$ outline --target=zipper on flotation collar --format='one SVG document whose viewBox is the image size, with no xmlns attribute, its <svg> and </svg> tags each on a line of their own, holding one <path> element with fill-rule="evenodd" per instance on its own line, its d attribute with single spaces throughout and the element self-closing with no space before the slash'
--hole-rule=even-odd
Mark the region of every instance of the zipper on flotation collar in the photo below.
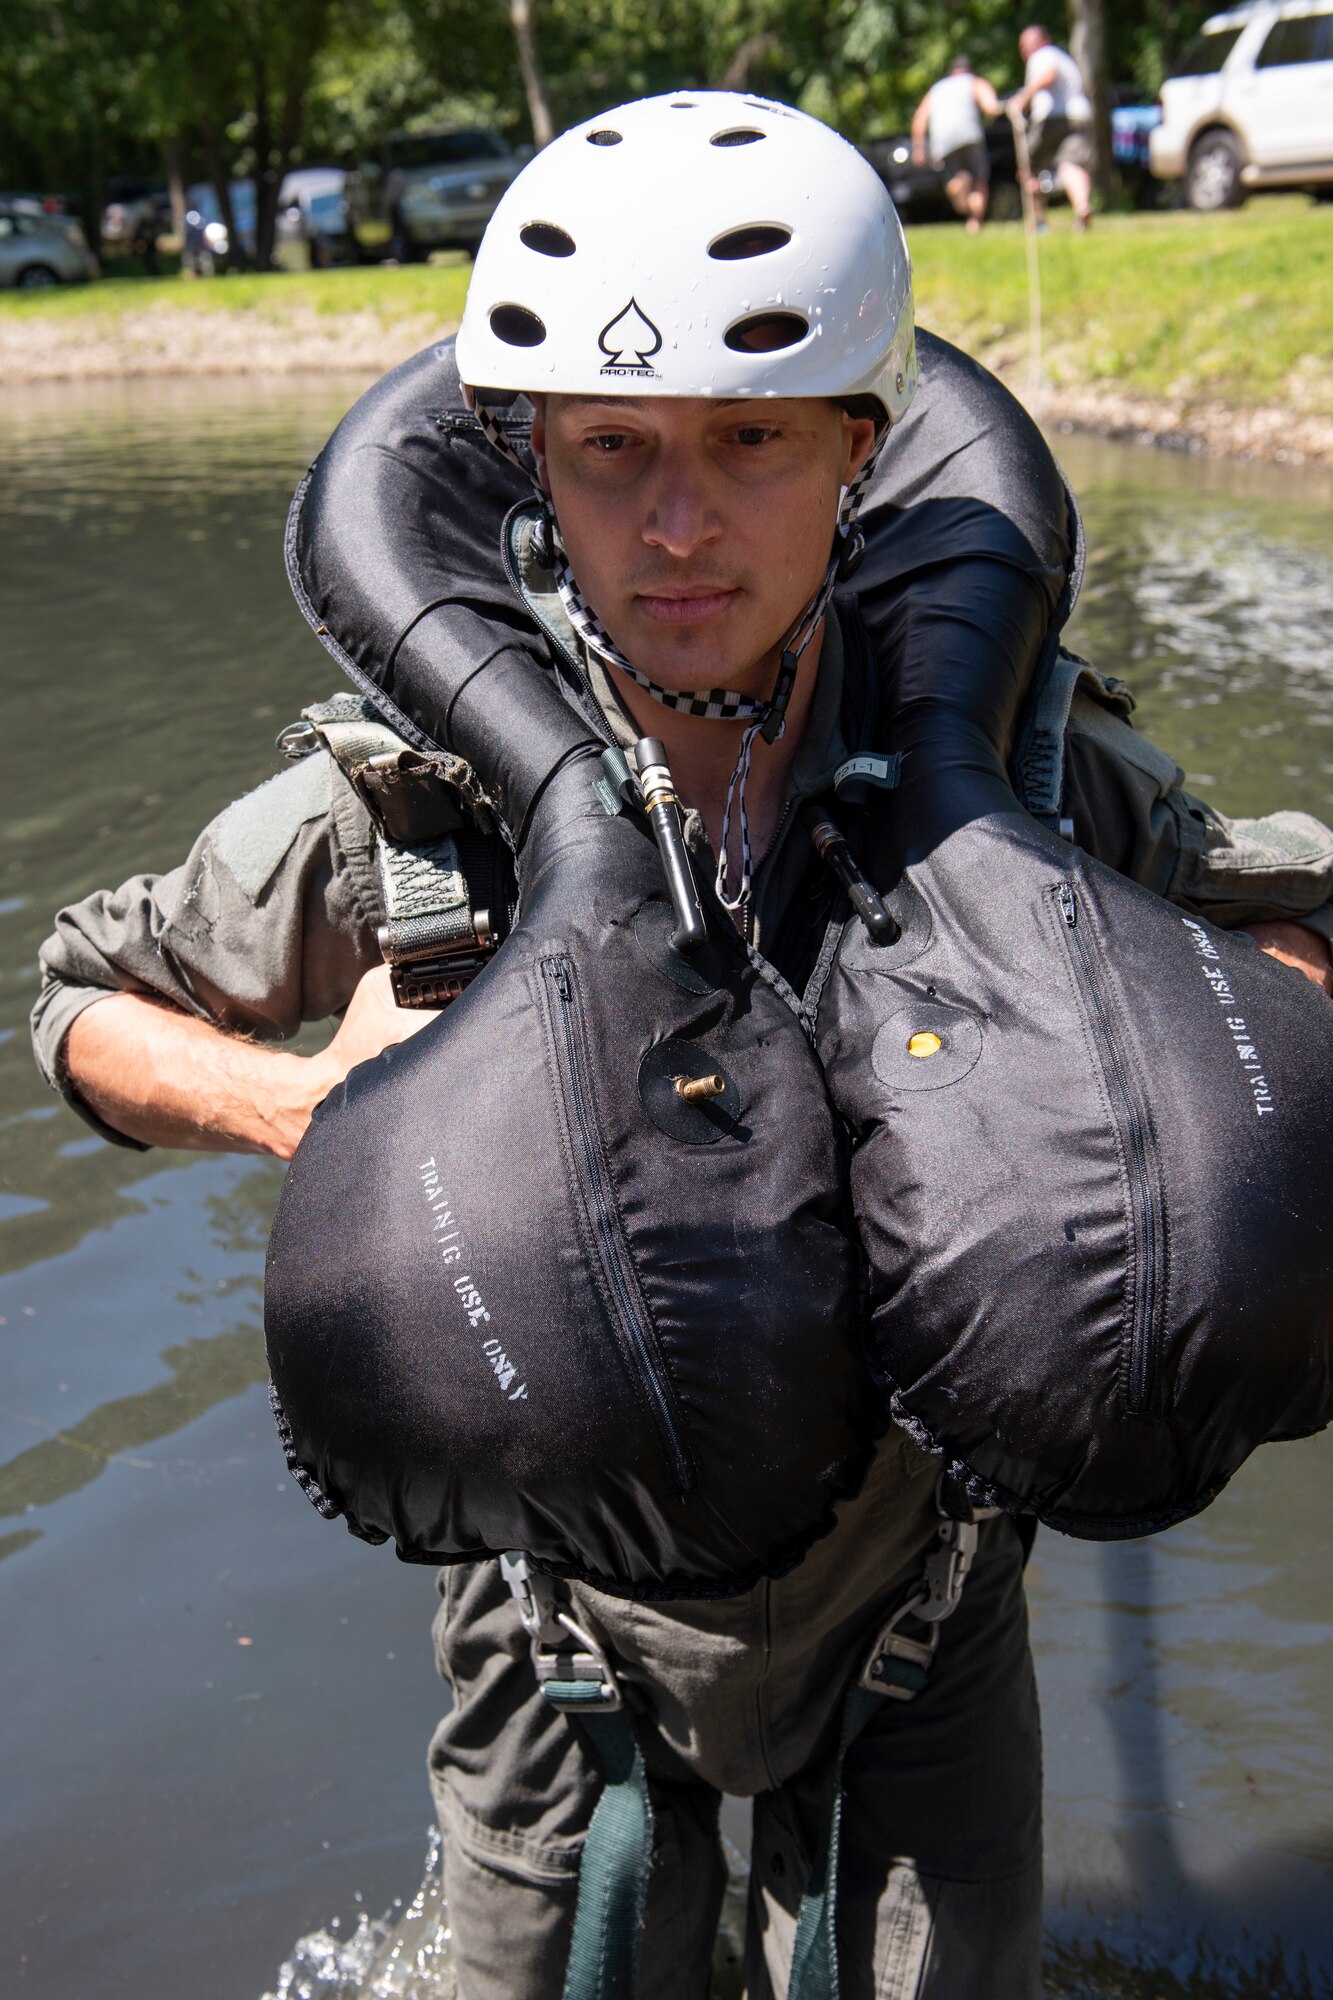
<svg viewBox="0 0 1333 2000">
<path fill-rule="evenodd" d="M 1063 880 L 1055 888 L 1055 898 L 1087 1003 L 1085 1011 L 1098 1054 L 1112 1112 L 1120 1137 L 1129 1198 L 1132 1274 L 1129 1351 L 1124 1404 L 1131 1415 L 1151 1414 L 1166 1278 L 1166 1228 L 1156 1141 L 1149 1106 L 1132 1057 L 1123 1050 L 1115 1031 L 1116 1015 L 1090 925 L 1079 923 L 1079 903 L 1072 885 Z"/>
<path fill-rule="evenodd" d="M 603 1281 L 600 1290 L 655 1421 L 681 1494 L 691 1491 L 697 1481 L 681 1435 L 674 1398 L 624 1237 L 610 1170 L 603 1147 L 585 1041 L 584 1026 L 573 958 L 560 952 L 539 960 L 547 995 L 547 1007 L 572 1148 L 576 1156 L 576 1178 Z"/>
</svg>

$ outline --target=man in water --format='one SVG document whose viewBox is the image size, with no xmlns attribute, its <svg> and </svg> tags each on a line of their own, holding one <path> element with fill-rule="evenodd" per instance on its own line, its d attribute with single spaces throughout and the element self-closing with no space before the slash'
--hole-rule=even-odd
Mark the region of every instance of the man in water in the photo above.
<svg viewBox="0 0 1333 2000">
<path fill-rule="evenodd" d="M 844 706 L 849 654 L 836 608 L 823 612 L 800 656 L 783 735 L 752 744 L 747 822 L 756 864 L 727 805 L 744 724 L 696 711 L 717 681 L 758 703 L 770 698 L 779 654 L 825 574 L 844 496 L 906 398 L 910 294 L 888 197 L 854 154 L 837 186 L 827 176 L 829 135 L 791 113 L 761 106 L 772 153 L 787 148 L 809 235 L 831 246 L 823 366 L 868 343 L 875 394 L 799 393 L 812 342 L 794 355 L 791 394 L 703 396 L 672 392 L 648 338 L 613 348 L 604 387 L 561 391 L 560 351 L 597 371 L 607 346 L 559 338 L 548 387 L 531 386 L 531 462 L 604 650 L 562 637 L 617 743 L 654 733 L 666 743 L 699 872 L 723 852 L 740 887 L 735 917 L 757 950 L 773 956 L 798 932 L 817 861 L 789 806 L 827 791 L 846 753 Z M 46 947 L 34 1030 L 39 1062 L 70 1104 L 113 1140 L 292 1155 L 318 1102 L 357 1064 L 420 1028 L 427 1017 L 397 1009 L 376 943 L 375 830 L 335 754 L 319 748 L 214 820 L 183 865 L 64 910 Z M 794 1572 L 724 1600 L 657 1607 L 570 1585 L 574 1607 L 634 1697 L 657 1830 L 637 1981 L 642 2000 L 704 1999 L 725 1873 L 716 1830 L 724 1791 L 755 1799 L 746 1985 L 755 2000 L 786 1992 L 801 1897 L 829 1825 L 840 1717 L 871 1640 L 915 1580 L 938 1533 L 935 1463 L 892 1429 L 857 1496 Z M 998 1517 L 982 1524 L 977 1559 L 915 1697 L 883 1702 L 846 1757 L 837 1920 L 843 1995 L 1037 2000 L 1041 1982 L 1040 1738 L 1015 1526 Z M 584 1839 L 603 1779 L 578 1723 L 542 1698 L 515 1602 L 495 1560 L 446 1568 L 436 1640 L 453 1701 L 430 1750 L 462 2000 L 557 2000 L 564 1982 Z M 1183 792 L 1179 770 L 1129 727 L 1125 699 L 1089 670 L 1073 697 L 1066 743 L 1072 813 L 1142 881 L 1221 924 L 1252 920 L 1266 947 L 1333 991 L 1333 837 L 1310 820 L 1229 824 Z M 686 129 L 675 104 L 641 108 L 663 140 L 636 168 L 605 152 L 629 219 L 578 222 L 584 281 L 569 310 L 669 226 Z M 713 250 L 776 255 L 771 222 L 738 233 L 723 205 L 696 247 L 702 286 L 761 288 Z M 515 184 L 551 258 L 566 257 L 559 140 Z M 515 377 L 535 317 L 515 286 L 474 307 L 512 335 Z M 793 313 L 785 285 L 780 308 L 747 314 L 750 353 L 782 351 Z M 310 1018 L 343 1017 L 326 1051 L 304 1058 L 273 1046 Z M 518 575 L 521 595 L 554 597 L 549 555 L 531 536 Z M 864 312 L 866 243 L 886 262 L 878 314 Z M 684 302 L 678 339 L 738 324 Z M 654 689 L 691 695 L 696 712 L 655 700 Z M 705 189 L 721 179 L 715 154 L 696 170 Z M 738 100 L 725 99 L 721 137 L 732 139 Z"/>
<path fill-rule="evenodd" d="M 1000 115 L 1000 103 L 989 81 L 974 74 L 969 57 L 958 56 L 947 74 L 929 89 L 914 112 L 911 128 L 913 159 L 920 166 L 928 161 L 946 176 L 945 191 L 957 214 L 966 217 L 966 232 L 977 235 L 985 216 L 989 197 L 989 161 L 982 120 Z"/>
<path fill-rule="evenodd" d="M 1039 179 L 1041 171 L 1052 167 L 1070 202 L 1078 231 L 1084 231 L 1091 225 L 1092 107 L 1080 70 L 1070 54 L 1054 44 L 1045 28 L 1031 24 L 1020 33 L 1019 49 L 1026 65 L 1024 85 L 1008 100 L 1007 111 L 1028 118 L 1029 185 L 1038 227 L 1044 224 L 1045 202 Z"/>
</svg>

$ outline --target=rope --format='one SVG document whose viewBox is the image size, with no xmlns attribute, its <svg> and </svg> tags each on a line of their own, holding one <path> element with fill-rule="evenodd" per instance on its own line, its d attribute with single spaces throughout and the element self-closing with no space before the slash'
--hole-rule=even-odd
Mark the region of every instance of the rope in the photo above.
<svg viewBox="0 0 1333 2000">
<path fill-rule="evenodd" d="M 1024 219 L 1029 309 L 1029 399 L 1035 405 L 1040 397 L 1042 386 L 1042 306 L 1035 202 L 1030 184 L 1031 166 L 1024 115 L 1011 108 L 1008 113 L 1014 137 Z"/>
</svg>

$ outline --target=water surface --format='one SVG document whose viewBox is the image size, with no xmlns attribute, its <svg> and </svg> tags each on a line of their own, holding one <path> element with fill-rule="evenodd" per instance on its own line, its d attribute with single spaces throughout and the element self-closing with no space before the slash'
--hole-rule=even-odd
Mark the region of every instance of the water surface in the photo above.
<svg viewBox="0 0 1333 2000">
<path fill-rule="evenodd" d="M 179 860 L 203 820 L 274 769 L 273 734 L 332 685 L 332 668 L 290 605 L 281 565 L 281 526 L 291 486 L 359 385 L 324 382 L 116 384 L 9 397 L 0 411 L 0 545 L 8 692 L 0 904 L 0 1709 L 6 1717 L 6 1785 L 0 1793 L 0 1989 L 68 2000 L 125 1992 L 147 2000 L 257 2000 L 300 1935 L 413 1895 L 430 1815 L 423 1748 L 441 1702 L 430 1662 L 431 1579 L 319 1522 L 284 1473 L 265 1400 L 259 1304 L 263 1241 L 280 1174 L 272 1164 L 111 1149 L 53 1102 L 30 1065 L 25 1031 L 38 945 L 61 902 Z M 1031 1581 L 1047 1740 L 1051 1924 L 1075 1992 L 1129 1991 L 1110 1968 L 1137 1957 L 1154 1969 L 1140 1993 L 1224 1992 L 1327 1993 L 1333 1957 L 1333 1702 L 1328 1673 L 1333 1587 L 1324 1553 L 1333 1453 L 1322 1439 L 1262 1453 L 1204 1518 L 1148 1543 L 1097 1549 L 1042 1535 Z M 1333 500 L 1326 479 L 1059 439 L 1060 454 L 1085 506 L 1093 554 L 1072 641 L 1139 691 L 1141 719 L 1220 809 L 1244 815 L 1284 804 L 1328 816 L 1333 785 Z"/>
</svg>

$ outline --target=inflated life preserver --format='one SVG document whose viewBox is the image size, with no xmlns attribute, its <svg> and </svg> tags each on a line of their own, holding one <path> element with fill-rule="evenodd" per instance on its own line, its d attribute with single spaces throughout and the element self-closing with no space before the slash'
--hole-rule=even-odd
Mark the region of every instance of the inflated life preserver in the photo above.
<svg viewBox="0 0 1333 2000">
<path fill-rule="evenodd" d="M 1320 1430 L 1333 1414 L 1333 1003 L 1312 983 L 1264 956 L 1250 938 L 1197 921 L 1056 837 L 1021 808 L 1004 765 L 1020 691 L 978 665 L 964 634 L 973 620 L 993 633 L 1006 613 L 968 581 L 940 577 L 932 662 L 888 636 L 898 671 L 884 693 L 878 737 L 901 757 L 902 785 L 876 812 L 863 859 L 900 927 L 892 944 L 848 923 L 817 999 L 818 1047 L 834 1102 L 853 1134 L 853 1208 L 872 1271 L 872 1335 L 898 1421 L 943 1461 L 973 1501 L 1029 1511 L 1071 1534 L 1101 1539 L 1150 1533 L 1201 1510 L 1258 1444 Z"/>
<path fill-rule="evenodd" d="M 548 1569 L 635 1596 L 705 1595 L 735 1590 L 794 1565 L 860 1480 L 886 1415 L 863 1357 L 860 1259 L 847 1205 L 846 1144 L 793 998 L 705 892 L 708 944 L 687 958 L 674 949 L 659 857 L 637 814 L 608 815 L 595 789 L 606 728 L 575 674 L 552 660 L 499 561 L 504 513 L 526 490 L 468 416 L 447 345 L 394 372 L 350 413 L 296 497 L 287 547 L 296 595 L 327 647 L 407 739 L 463 754 L 483 780 L 518 852 L 519 920 L 498 954 L 444 1020 L 357 1070 L 321 1107 L 291 1166 L 271 1239 L 265 1303 L 270 1361 L 289 1461 L 320 1508 L 411 1559 L 448 1561 L 519 1547 Z M 954 350 L 925 342 L 927 387 L 895 439 L 895 473 L 867 508 L 866 611 L 933 591 L 943 545 L 999 584 L 1024 634 L 1005 676 L 1029 678 L 1071 570 L 1069 501 L 1049 454 L 1011 398 Z M 724 1086 L 709 1100 L 681 1094 L 703 1076 Z"/>
<path fill-rule="evenodd" d="M 356 1073 L 323 1111 L 293 1168 L 273 1239 L 269 1341 L 292 1459 L 327 1510 L 425 1560 L 522 1545 L 550 1568 L 644 1596 L 728 1590 L 794 1563 L 859 1476 L 878 1419 L 850 1337 L 854 1277 L 835 1130 L 793 1012 L 712 905 L 704 955 L 675 953 L 657 860 L 635 816 L 605 816 L 592 786 L 601 723 L 569 661 L 562 686 L 495 557 L 500 515 L 519 484 L 466 422 L 445 351 L 398 371 L 352 414 L 296 502 L 289 553 L 296 590 L 329 646 L 407 732 L 465 753 L 492 789 L 519 852 L 523 907 L 514 937 L 448 1024 Z M 1034 664 L 1072 594 L 1059 479 L 1000 390 L 950 351 L 925 340 L 924 395 L 872 495 L 859 597 L 883 671 L 875 740 L 902 768 L 901 788 L 862 817 L 861 856 L 902 930 L 890 946 L 853 921 L 834 937 L 806 1002 L 833 1102 L 852 1137 L 851 1210 L 870 1265 L 874 1347 L 896 1415 L 970 1493 L 1091 1537 L 1149 1532 L 1204 1506 L 1258 1442 L 1317 1429 L 1329 1416 L 1330 1256 L 1324 1216 L 1333 1179 L 1333 1011 L 1324 997 L 1236 937 L 1195 922 L 1058 841 L 1024 811 L 1007 778 Z M 679 1094 L 705 1071 L 724 1085 L 709 1106 Z M 526 1355 L 547 1369 L 535 1422 Z M 411 1236 L 409 1164 L 426 1228 Z"/>
</svg>

